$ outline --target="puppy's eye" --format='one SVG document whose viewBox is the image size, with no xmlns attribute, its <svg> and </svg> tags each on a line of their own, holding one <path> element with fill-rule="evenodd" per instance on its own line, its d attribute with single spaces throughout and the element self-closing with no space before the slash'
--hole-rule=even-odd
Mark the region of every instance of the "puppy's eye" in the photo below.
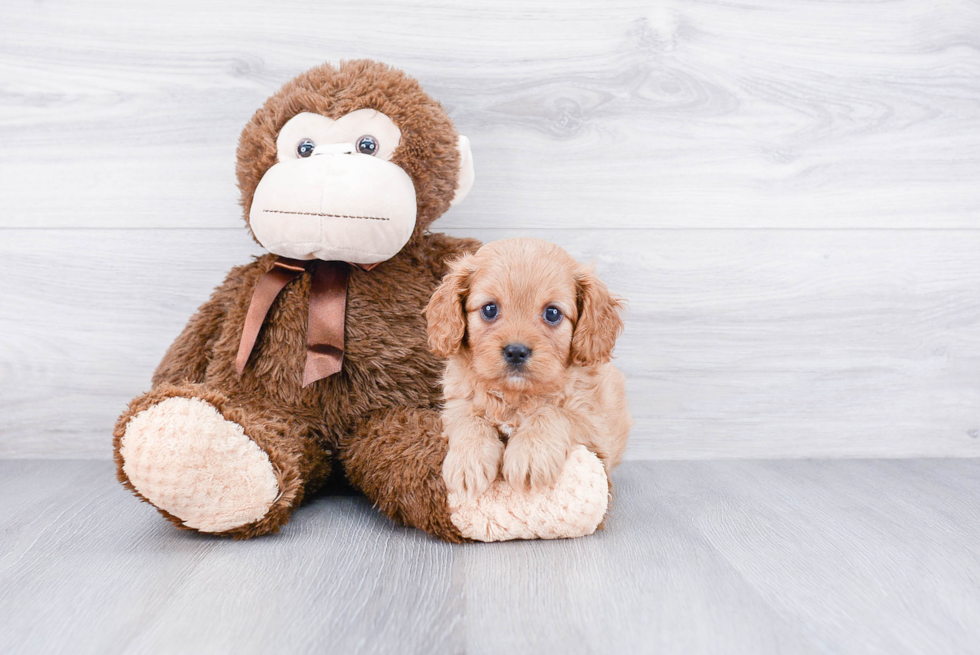
<svg viewBox="0 0 980 655">
<path fill-rule="evenodd" d="M 357 140 L 357 151 L 362 154 L 370 155 L 374 155 L 377 153 L 378 145 L 377 141 L 372 135 L 364 135 Z"/>
<path fill-rule="evenodd" d="M 557 325 L 561 321 L 563 316 L 561 311 L 557 308 L 552 306 L 550 306 L 545 309 L 543 316 L 546 322 L 553 325 Z"/>
<path fill-rule="evenodd" d="M 498 309 L 495 303 L 486 303 L 481 309 L 481 315 L 485 320 L 490 321 L 494 320 L 498 314 Z"/>
<path fill-rule="evenodd" d="M 297 147 L 297 152 L 298 156 L 302 158 L 306 158 L 311 156 L 315 147 L 315 143 L 309 139 L 303 139 Z"/>
</svg>

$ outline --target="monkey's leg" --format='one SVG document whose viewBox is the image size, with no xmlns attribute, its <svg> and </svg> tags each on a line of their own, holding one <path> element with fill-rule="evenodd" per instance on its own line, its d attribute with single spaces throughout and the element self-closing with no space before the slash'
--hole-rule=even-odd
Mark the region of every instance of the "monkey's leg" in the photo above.
<svg viewBox="0 0 980 655">
<path fill-rule="evenodd" d="M 590 535 L 602 525 L 608 505 L 611 488 L 602 460 L 583 445 L 572 448 L 555 485 L 547 489 L 523 491 L 515 490 L 503 478 L 498 478 L 485 493 L 476 498 L 468 498 L 453 494 L 448 500 L 453 523 L 466 538 L 481 541 L 501 541 L 519 539 L 543 539 L 572 538 Z"/>
<path fill-rule="evenodd" d="M 442 475 L 442 465 L 449 441 L 443 436 L 440 415 L 437 410 L 403 408 L 372 414 L 343 442 L 340 453 L 348 478 L 389 517 L 450 542 L 566 538 L 590 535 L 600 526 L 608 506 L 610 487 L 605 470 L 599 458 L 582 446 L 573 448 L 556 485 L 548 490 L 523 492 L 514 490 L 502 478 L 495 481 L 487 492 L 475 499 L 448 498 Z"/>
<path fill-rule="evenodd" d="M 450 519 L 446 488 L 442 476 L 442 465 L 448 442 L 442 435 L 441 419 L 438 411 L 431 409 L 399 408 L 376 412 L 366 417 L 342 443 L 340 453 L 348 479 L 389 517 L 406 525 L 420 529 L 449 542 L 466 541 Z"/>
<path fill-rule="evenodd" d="M 330 455 L 307 434 L 307 427 L 269 412 L 238 406 L 220 393 L 203 385 L 186 383 L 178 385 L 165 384 L 134 400 L 118 421 L 114 434 L 114 452 L 118 480 L 156 508 L 171 522 L 181 528 L 244 539 L 279 530 L 301 501 L 307 484 L 329 475 Z"/>
</svg>

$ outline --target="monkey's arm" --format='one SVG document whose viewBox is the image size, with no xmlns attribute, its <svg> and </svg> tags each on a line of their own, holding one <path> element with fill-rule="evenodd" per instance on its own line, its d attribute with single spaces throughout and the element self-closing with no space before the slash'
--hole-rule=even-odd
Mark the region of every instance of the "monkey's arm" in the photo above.
<svg viewBox="0 0 980 655">
<path fill-rule="evenodd" d="M 206 369 L 211 358 L 212 344 L 219 332 L 221 321 L 224 316 L 224 308 L 217 290 L 189 321 L 181 333 L 169 348 L 154 373 L 152 380 L 153 389 L 165 383 L 176 384 L 183 382 L 199 383 L 203 382 Z"/>
<path fill-rule="evenodd" d="M 200 383 L 204 381 L 205 373 L 212 356 L 214 343 L 219 336 L 230 304 L 238 294 L 243 282 L 242 278 L 246 270 L 255 264 L 233 268 L 223 283 L 190 319 L 184 329 L 167 351 L 154 373 L 152 380 L 153 389 L 165 383 L 178 384 L 183 382 Z"/>
<path fill-rule="evenodd" d="M 425 245 L 428 258 L 431 264 L 435 277 L 440 280 L 448 271 L 448 264 L 466 253 L 475 253 L 483 243 L 475 239 L 454 237 L 440 233 L 433 233 L 425 236 L 427 240 Z"/>
</svg>

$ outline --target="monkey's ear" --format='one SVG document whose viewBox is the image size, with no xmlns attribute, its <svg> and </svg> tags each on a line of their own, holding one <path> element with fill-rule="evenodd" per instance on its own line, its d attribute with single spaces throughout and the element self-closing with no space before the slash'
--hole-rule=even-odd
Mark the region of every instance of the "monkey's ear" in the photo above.
<svg viewBox="0 0 980 655">
<path fill-rule="evenodd" d="M 464 199 L 471 189 L 474 182 L 475 176 L 472 154 L 469 139 L 463 135 L 459 135 L 457 145 L 460 157 L 460 162 L 458 174 L 458 180 L 455 193 L 449 205 L 454 206 Z"/>
<path fill-rule="evenodd" d="M 578 292 L 578 302 L 579 316 L 574 328 L 571 346 L 572 362 L 584 366 L 592 366 L 608 362 L 616 340 L 624 328 L 624 324 L 621 315 L 626 303 L 622 299 L 612 296 L 603 282 L 597 278 L 591 267 L 582 266 L 576 276 Z"/>
<path fill-rule="evenodd" d="M 476 272 L 475 256 L 467 254 L 450 265 L 450 270 L 434 293 L 424 312 L 428 327 L 428 343 L 433 353 L 440 357 L 446 358 L 458 353 L 465 336 L 466 326 L 466 315 L 464 302 L 472 276 Z"/>
</svg>

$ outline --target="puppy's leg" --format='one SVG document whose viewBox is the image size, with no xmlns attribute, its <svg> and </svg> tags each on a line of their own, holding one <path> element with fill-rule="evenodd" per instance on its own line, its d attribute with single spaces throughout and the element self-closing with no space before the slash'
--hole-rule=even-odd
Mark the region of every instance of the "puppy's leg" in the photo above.
<svg viewBox="0 0 980 655">
<path fill-rule="evenodd" d="M 566 413 L 555 406 L 544 406 L 526 418 L 511 436 L 503 456 L 503 476 L 514 489 L 541 489 L 553 486 L 557 480 L 566 461 L 571 442 L 572 425 Z"/>
<path fill-rule="evenodd" d="M 443 414 L 444 431 L 449 440 L 448 451 L 443 466 L 443 475 L 448 492 L 474 497 L 483 493 L 497 477 L 504 452 L 504 446 L 497 433 L 496 429 L 483 418 L 473 416 L 469 409 L 469 404 L 464 401 L 448 401 Z"/>
<path fill-rule="evenodd" d="M 633 422 L 627 406 L 624 375 L 611 364 L 604 364 L 600 370 L 599 383 L 590 405 L 598 409 L 598 414 L 591 413 L 579 423 L 588 431 L 581 432 L 581 442 L 599 455 L 605 466 L 608 474 L 621 462 L 627 443 L 631 427 Z"/>
</svg>

